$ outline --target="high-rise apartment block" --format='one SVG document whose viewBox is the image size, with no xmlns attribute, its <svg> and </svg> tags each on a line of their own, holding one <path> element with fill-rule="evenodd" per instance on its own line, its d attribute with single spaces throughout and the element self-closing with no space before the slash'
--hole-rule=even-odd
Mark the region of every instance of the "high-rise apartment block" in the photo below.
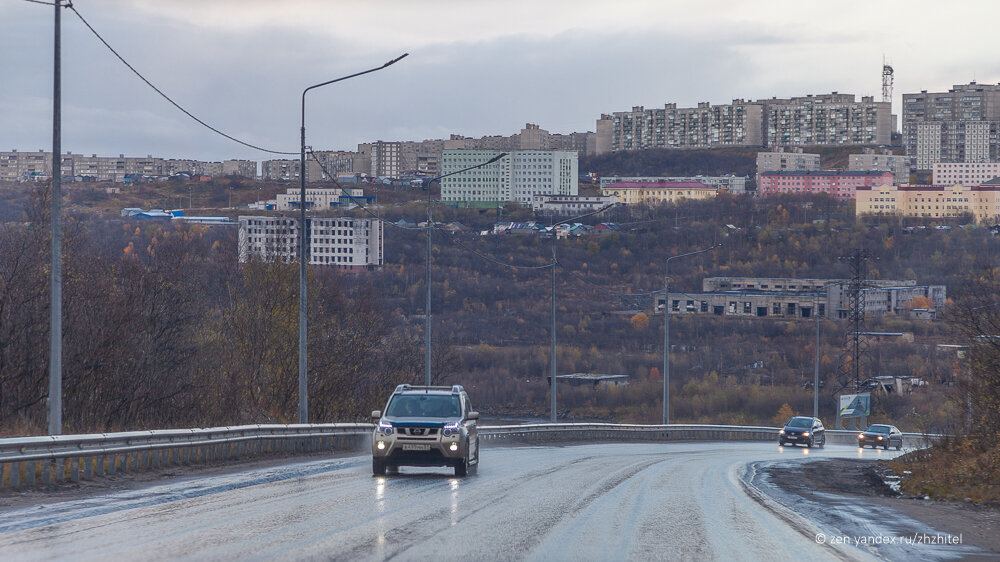
<svg viewBox="0 0 1000 562">
<path fill-rule="evenodd" d="M 887 144 L 891 141 L 892 118 L 890 102 L 877 102 L 870 95 L 857 101 L 853 94 L 833 94 L 752 101 L 737 99 L 730 104 L 713 106 L 705 101 L 692 108 L 677 108 L 675 103 L 668 103 L 661 109 L 648 109 L 638 106 L 629 111 L 603 115 L 597 122 L 595 145 L 598 155 L 605 149 L 612 152 L 656 148 L 704 148 L 728 146 L 757 146 Z"/>
<path fill-rule="evenodd" d="M 765 140 L 766 146 L 809 145 L 847 145 L 870 144 L 887 145 L 891 143 L 892 124 L 890 102 L 876 102 L 872 96 L 864 96 L 857 102 L 853 94 L 841 94 L 835 92 L 825 95 L 810 95 L 785 99 L 774 98 L 758 101 L 765 106 L 764 119 Z"/>
<path fill-rule="evenodd" d="M 453 206 L 493 208 L 508 202 L 516 202 L 530 208 L 534 195 L 578 195 L 578 154 L 574 151 L 514 150 L 495 163 L 449 176 L 441 180 L 441 201 Z M 442 174 L 448 174 L 485 162 L 499 155 L 501 150 L 445 150 L 442 157 Z"/>
<path fill-rule="evenodd" d="M 896 155 L 887 149 L 879 152 L 871 148 L 866 148 L 862 154 L 849 154 L 848 171 L 888 171 L 893 174 L 895 185 L 901 185 L 909 182 L 910 171 L 909 158 L 904 155 Z"/>
<path fill-rule="evenodd" d="M 611 117 L 610 142 L 597 139 L 597 145 L 610 147 L 611 152 L 661 148 L 707 147 L 718 146 L 759 146 L 763 144 L 763 105 L 734 99 L 732 104 L 714 106 L 704 101 L 694 108 L 677 108 L 676 103 L 669 103 L 660 109 L 646 109 L 641 106 L 633 107 L 631 111 L 613 113 Z M 606 131 L 607 125 L 598 129 Z"/>
<path fill-rule="evenodd" d="M 306 217 L 306 235 L 308 264 L 334 267 L 351 271 L 361 271 L 379 268 L 383 265 L 383 229 L 381 220 L 344 217 Z M 298 258 L 298 238 L 299 219 L 295 217 L 265 216 L 239 216 L 239 261 L 244 264 L 252 259 L 291 262 Z"/>
<path fill-rule="evenodd" d="M 1000 132 L 1000 85 L 970 83 L 955 85 L 947 92 L 922 92 L 903 95 L 902 124 L 903 141 L 913 169 L 923 171 L 932 170 L 934 164 L 941 162 L 990 162 L 1000 160 L 997 137 Z"/>
</svg>

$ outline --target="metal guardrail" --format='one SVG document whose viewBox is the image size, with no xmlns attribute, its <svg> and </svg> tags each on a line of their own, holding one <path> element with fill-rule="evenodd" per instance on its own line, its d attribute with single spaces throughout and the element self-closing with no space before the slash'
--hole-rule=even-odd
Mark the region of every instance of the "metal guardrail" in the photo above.
<svg viewBox="0 0 1000 562">
<path fill-rule="evenodd" d="M 77 481 L 120 472 L 136 471 L 170 465 L 202 463 L 269 454 L 312 452 L 326 450 L 358 450 L 371 435 L 372 424 L 296 424 L 292 425 L 255 425 L 203 429 L 159 430 L 101 434 L 47 436 L 0 439 L 0 488 L 16 488 L 33 487 L 38 483 L 47 485 L 53 482 Z"/>
<path fill-rule="evenodd" d="M 360 450 L 369 443 L 373 425 L 363 424 L 346 424 L 253 425 L 202 429 L 162 430 L 99 434 L 46 436 L 0 439 L 0 488 L 23 488 L 84 479 L 180 464 L 193 464 L 266 455 L 342 450 Z M 543 442 L 577 441 L 777 441 L 779 428 L 754 426 L 692 425 L 637 425 L 602 423 L 548 423 L 510 426 L 480 426 L 479 435 L 484 441 Z M 829 443 L 856 444 L 856 431 L 826 430 Z M 939 435 L 904 434 L 904 447 L 921 447 Z"/>
</svg>

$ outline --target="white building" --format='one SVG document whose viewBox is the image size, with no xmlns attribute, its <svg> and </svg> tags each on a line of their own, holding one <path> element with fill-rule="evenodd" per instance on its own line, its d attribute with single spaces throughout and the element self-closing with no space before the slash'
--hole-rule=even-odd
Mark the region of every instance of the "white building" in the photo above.
<svg viewBox="0 0 1000 562">
<path fill-rule="evenodd" d="M 933 163 L 932 186 L 952 186 L 956 185 L 969 186 L 976 186 L 981 185 L 1000 176 L 1000 162 L 977 162 L 943 163 Z"/>
<path fill-rule="evenodd" d="M 493 208 L 508 202 L 516 202 L 526 207 L 531 207 L 533 195 L 578 195 L 578 154 L 574 151 L 515 150 L 510 152 L 497 162 L 483 167 L 455 174 L 441 180 L 441 201 L 455 206 Z M 449 174 L 488 161 L 502 153 L 496 150 L 445 150 L 442 159 L 442 174 Z"/>
<path fill-rule="evenodd" d="M 332 208 L 351 208 L 362 203 L 363 199 L 363 188 L 306 187 L 306 204 L 307 210 L 328 210 Z M 277 194 L 274 209 L 280 211 L 286 211 L 298 209 L 301 201 L 301 187 L 294 188 L 288 188 L 284 194 Z"/>
<path fill-rule="evenodd" d="M 307 227 L 308 265 L 330 266 L 351 271 L 362 271 L 383 266 L 383 231 L 381 221 L 376 219 L 364 219 L 345 217 L 310 217 L 306 219 Z M 266 261 L 277 260 L 288 262 L 296 260 L 298 256 L 298 218 L 274 216 L 239 216 L 239 262 L 245 263 L 255 257 Z"/>
<path fill-rule="evenodd" d="M 735 195 L 744 194 L 746 190 L 746 184 L 747 178 L 743 176 L 728 175 L 724 176 L 699 176 L 690 176 L 654 177 L 650 176 L 638 177 L 610 176 L 600 178 L 600 185 L 602 189 L 609 185 L 623 181 L 630 182 L 699 182 L 708 185 Z"/>
<path fill-rule="evenodd" d="M 909 157 L 904 155 L 894 155 L 891 150 L 886 149 L 878 153 L 873 148 L 866 148 L 862 154 L 850 154 L 848 171 L 887 171 L 892 172 L 894 179 L 894 184 L 898 186 L 909 183 L 910 170 Z"/>
</svg>

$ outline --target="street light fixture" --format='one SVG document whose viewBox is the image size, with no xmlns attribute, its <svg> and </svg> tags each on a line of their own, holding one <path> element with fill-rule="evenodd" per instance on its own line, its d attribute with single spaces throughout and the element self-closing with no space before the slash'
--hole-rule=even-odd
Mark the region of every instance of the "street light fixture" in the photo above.
<svg viewBox="0 0 1000 562">
<path fill-rule="evenodd" d="M 670 311 L 669 292 L 669 262 L 674 259 L 700 254 L 712 250 L 721 246 L 721 243 L 708 248 L 683 254 L 668 257 L 665 261 L 664 294 L 664 352 L 663 357 L 664 377 L 663 400 L 663 412 L 662 421 L 663 425 L 669 424 L 669 315 Z"/>
<path fill-rule="evenodd" d="M 377 67 L 310 86 L 303 90 L 301 98 L 301 130 L 300 175 L 300 216 L 298 236 L 299 272 L 299 355 L 298 359 L 299 375 L 299 388 L 298 423 L 308 423 L 307 345 L 307 317 L 306 266 L 308 259 L 306 248 L 306 205 L 305 110 L 306 93 L 317 88 L 383 69 L 397 62 L 409 54 L 408 52 Z"/>
<path fill-rule="evenodd" d="M 454 175 L 493 164 L 509 154 L 504 152 L 487 161 L 431 178 L 426 182 L 427 188 L 427 197 L 426 208 L 427 216 L 425 229 L 426 235 L 425 283 L 426 287 L 425 320 L 425 386 L 431 386 L 431 260 L 432 254 L 431 231 L 432 227 L 431 214 L 431 200 L 430 185 L 435 181 Z"/>
</svg>

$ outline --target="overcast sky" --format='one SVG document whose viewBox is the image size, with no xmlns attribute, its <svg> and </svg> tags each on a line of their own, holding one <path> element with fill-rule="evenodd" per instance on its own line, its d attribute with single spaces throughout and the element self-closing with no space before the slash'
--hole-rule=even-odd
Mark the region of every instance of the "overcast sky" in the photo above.
<svg viewBox="0 0 1000 562">
<path fill-rule="evenodd" d="M 382 71 L 309 92 L 307 100 L 307 143 L 316 149 L 355 150 L 361 142 L 515 134 L 529 121 L 553 133 L 593 131 L 600 114 L 674 102 L 684 108 L 705 100 L 717 105 L 738 98 L 784 97 L 835 92 L 880 96 L 883 54 L 896 71 L 893 112 L 898 114 L 901 92 L 943 91 L 960 82 L 1000 82 L 1000 35 L 995 30 L 1000 1 L 863 0 L 859 1 L 749 0 L 386 0 L 378 1 L 300 0 L 75 0 L 74 5 L 105 39 L 152 82 L 202 120 L 249 143 L 280 151 L 298 152 L 301 92 L 307 86 L 377 66 L 405 52 L 408 58 Z M 76 153 L 218 160 L 227 158 L 268 159 L 277 157 L 229 141 L 195 123 L 144 85 L 96 39 L 71 10 L 63 10 L 63 150 Z M 17 0 L 0 0 L 0 150 L 51 150 L 53 7 Z"/>
</svg>

